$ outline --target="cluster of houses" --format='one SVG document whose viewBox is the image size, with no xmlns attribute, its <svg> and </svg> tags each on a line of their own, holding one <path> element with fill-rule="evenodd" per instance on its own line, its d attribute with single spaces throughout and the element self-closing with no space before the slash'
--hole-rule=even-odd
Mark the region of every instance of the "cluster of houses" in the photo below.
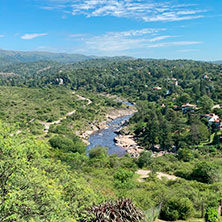
<svg viewBox="0 0 222 222">
<path fill-rule="evenodd" d="M 206 115 L 202 116 L 208 120 L 208 124 L 211 126 L 213 126 L 213 125 L 218 128 L 222 128 L 222 122 L 219 116 L 214 113 L 209 113 L 211 114 L 204 114 Z M 187 103 L 187 104 L 182 105 L 181 110 L 182 108 L 183 113 L 194 112 L 199 109 L 198 108 L 197 105 L 193 104 L 191 104 Z M 176 110 L 181 109 L 177 106 L 174 106 L 175 111 Z M 219 105 L 215 106 L 216 108 L 220 108 L 217 106 Z"/>
<path fill-rule="evenodd" d="M 202 116 L 202 117 L 207 119 L 210 126 L 214 126 L 220 129 L 222 129 L 222 121 L 219 116 L 214 113 L 210 113 Z M 190 113 L 197 111 L 199 108 L 194 104 L 187 103 L 185 104 L 181 105 L 183 106 L 174 105 L 174 110 L 182 110 L 183 114 L 192 112 Z M 222 105 L 216 105 L 214 106 L 213 106 L 212 110 L 222 108 Z M 165 106 L 165 104 L 162 104 L 161 107 L 164 108 Z"/>
</svg>

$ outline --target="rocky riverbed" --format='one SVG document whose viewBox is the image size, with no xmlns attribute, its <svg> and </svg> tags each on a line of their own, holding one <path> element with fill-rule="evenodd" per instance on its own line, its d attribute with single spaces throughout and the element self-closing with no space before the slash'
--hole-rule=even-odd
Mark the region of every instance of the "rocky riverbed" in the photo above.
<svg viewBox="0 0 222 222">
<path fill-rule="evenodd" d="M 126 153 L 127 149 L 121 146 L 118 143 L 115 139 L 116 136 L 117 138 L 117 133 L 137 110 L 136 109 L 133 105 L 127 102 L 127 104 L 123 102 L 123 103 L 127 105 L 127 107 L 116 109 L 112 108 L 108 110 L 105 116 L 105 120 L 99 123 L 92 123 L 90 127 L 83 133 L 80 135 L 84 141 L 85 141 L 88 146 L 87 148 L 88 150 L 94 147 L 99 146 L 108 147 L 108 153 L 111 154 L 116 154 L 120 156 L 124 155 Z"/>
<path fill-rule="evenodd" d="M 88 145 L 90 144 L 88 140 L 91 135 L 103 129 L 107 129 L 109 127 L 108 123 L 112 121 L 121 117 L 127 116 L 131 116 L 132 115 L 136 112 L 136 108 L 132 106 L 130 106 L 126 108 L 116 109 L 109 109 L 107 112 L 106 117 L 105 115 L 105 120 L 101 122 L 93 122 L 90 126 L 86 131 L 82 133 L 78 132 L 76 132 L 77 135 L 81 137 L 84 142 Z"/>
<path fill-rule="evenodd" d="M 126 151 L 130 156 L 134 157 L 138 157 L 140 154 L 140 153 L 144 151 L 144 149 L 138 145 L 134 136 L 135 135 L 130 134 L 127 129 L 127 126 L 125 126 L 122 128 L 117 132 L 115 133 L 119 134 L 114 138 L 115 143 L 119 146 L 126 150 Z"/>
</svg>

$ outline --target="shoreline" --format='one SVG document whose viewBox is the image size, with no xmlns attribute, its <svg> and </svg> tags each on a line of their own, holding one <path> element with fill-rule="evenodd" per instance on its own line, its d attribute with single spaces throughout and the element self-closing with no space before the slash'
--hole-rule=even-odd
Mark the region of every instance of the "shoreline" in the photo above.
<svg viewBox="0 0 222 222">
<path fill-rule="evenodd" d="M 118 134 L 114 139 L 114 141 L 116 145 L 121 147 L 126 150 L 126 154 L 127 153 L 132 157 L 137 157 L 141 154 L 140 153 L 144 151 L 144 148 L 140 147 L 142 146 L 139 146 L 134 137 L 134 135 L 130 134 Z M 124 126 L 119 132 L 123 129 L 127 129 L 127 126 Z"/>
<path fill-rule="evenodd" d="M 80 133 L 81 132 L 76 132 L 76 135 L 78 135 L 86 145 L 90 145 L 89 141 L 88 140 L 90 136 L 91 135 L 101 130 L 109 127 L 108 124 L 110 122 L 116 119 L 121 117 L 126 116 L 132 115 L 137 112 L 136 108 L 132 106 L 130 106 L 126 108 L 116 109 L 109 109 L 106 114 L 105 116 L 105 120 L 102 121 L 97 123 L 92 123 L 84 132 Z"/>
</svg>

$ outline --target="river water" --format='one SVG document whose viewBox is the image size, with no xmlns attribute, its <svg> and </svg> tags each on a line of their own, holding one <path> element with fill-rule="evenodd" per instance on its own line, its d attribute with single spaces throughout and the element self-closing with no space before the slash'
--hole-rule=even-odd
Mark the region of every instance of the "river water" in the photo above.
<svg viewBox="0 0 222 222">
<path fill-rule="evenodd" d="M 114 141 L 114 138 L 118 135 L 114 132 L 117 131 L 122 127 L 125 122 L 129 120 L 132 115 L 126 115 L 128 116 L 119 117 L 108 123 L 107 122 L 108 127 L 105 129 L 100 130 L 91 135 L 90 134 L 89 140 L 90 144 L 87 148 L 87 152 L 88 151 L 93 148 L 98 146 L 107 147 L 108 149 L 108 155 L 115 154 L 119 156 L 123 156 L 124 155 L 126 151 L 121 147 L 116 145 Z M 126 101 L 120 101 L 123 103 L 129 106 L 133 106 L 134 105 Z"/>
</svg>

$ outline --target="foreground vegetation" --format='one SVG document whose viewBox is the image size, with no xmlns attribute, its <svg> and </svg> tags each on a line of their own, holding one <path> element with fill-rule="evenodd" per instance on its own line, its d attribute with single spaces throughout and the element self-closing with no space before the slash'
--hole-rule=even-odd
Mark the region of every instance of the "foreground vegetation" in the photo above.
<svg viewBox="0 0 222 222">
<path fill-rule="evenodd" d="M 99 204 L 107 200 L 127 197 L 133 200 L 137 207 L 145 212 L 149 212 L 149 210 L 158 205 L 162 204 L 161 217 L 167 220 L 186 219 L 193 216 L 200 218 L 207 206 L 216 207 L 222 194 L 222 183 L 212 181 L 208 183 L 199 182 L 194 180 L 189 181 L 181 178 L 175 181 L 160 180 L 155 175 L 155 169 L 166 171 L 174 166 L 182 169 L 186 171 L 188 167 L 193 166 L 193 175 L 196 171 L 196 180 L 203 170 L 206 170 L 210 177 L 214 171 L 210 171 L 199 164 L 200 160 L 189 163 L 184 162 L 171 155 L 167 155 L 163 157 L 150 160 L 150 167 L 154 169 L 152 175 L 144 182 L 138 182 L 135 174 L 140 160 L 133 159 L 127 156 L 120 158 L 114 155 L 108 156 L 106 152 L 103 148 L 96 148 L 89 153 L 89 156 L 77 152 L 51 148 L 44 142 L 36 140 L 31 136 L 15 135 L 16 130 L 9 128 L 4 124 L 1 124 L 0 130 L 1 140 L 1 158 L 0 162 L 1 168 L 1 206 L 0 215 L 2 221 L 62 221 L 84 221 L 91 221 L 90 216 L 90 207 L 95 204 Z M 211 160 L 219 163 L 222 161 L 221 157 Z M 163 168 L 156 168 L 160 166 Z"/>
</svg>

